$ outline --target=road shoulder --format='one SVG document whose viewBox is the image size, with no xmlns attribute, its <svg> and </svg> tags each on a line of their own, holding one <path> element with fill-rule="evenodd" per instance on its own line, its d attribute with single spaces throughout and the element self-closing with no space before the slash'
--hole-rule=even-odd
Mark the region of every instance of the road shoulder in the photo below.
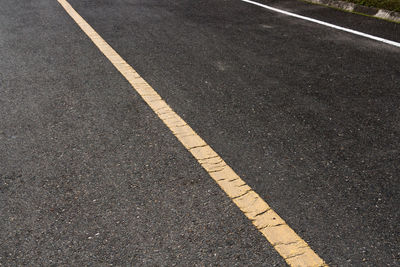
<svg viewBox="0 0 400 267">
<path fill-rule="evenodd" d="M 386 20 L 393 22 L 400 23 L 400 14 L 397 12 L 376 8 L 363 6 L 358 4 L 337 0 L 305 0 L 305 2 L 313 3 L 318 4 L 351 12 L 364 15 L 373 17 Z"/>
</svg>

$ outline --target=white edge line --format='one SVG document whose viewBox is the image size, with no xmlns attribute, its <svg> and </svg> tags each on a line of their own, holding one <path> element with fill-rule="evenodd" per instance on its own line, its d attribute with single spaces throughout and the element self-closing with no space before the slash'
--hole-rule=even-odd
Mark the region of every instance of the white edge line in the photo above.
<svg viewBox="0 0 400 267">
<path fill-rule="evenodd" d="M 351 33 L 357 35 L 361 36 L 378 41 L 391 45 L 398 47 L 400 47 L 400 43 L 368 34 L 354 30 L 339 26 L 329 23 L 325 22 L 315 19 L 300 15 L 279 9 L 256 2 L 249 0 L 241 0 L 241 1 L 268 9 L 272 11 L 284 14 L 290 16 L 305 20 L 319 24 L 339 30 Z"/>
</svg>

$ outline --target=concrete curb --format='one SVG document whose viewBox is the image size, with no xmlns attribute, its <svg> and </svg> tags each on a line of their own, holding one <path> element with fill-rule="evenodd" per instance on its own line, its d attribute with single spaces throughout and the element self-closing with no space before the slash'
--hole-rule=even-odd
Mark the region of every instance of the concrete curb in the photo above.
<svg viewBox="0 0 400 267">
<path fill-rule="evenodd" d="M 324 5 L 344 10 L 351 12 L 361 13 L 370 16 L 374 17 L 388 20 L 400 23 L 400 13 L 392 11 L 381 9 L 368 7 L 348 2 L 337 0 L 304 0 L 304 1 L 312 3 Z"/>
</svg>

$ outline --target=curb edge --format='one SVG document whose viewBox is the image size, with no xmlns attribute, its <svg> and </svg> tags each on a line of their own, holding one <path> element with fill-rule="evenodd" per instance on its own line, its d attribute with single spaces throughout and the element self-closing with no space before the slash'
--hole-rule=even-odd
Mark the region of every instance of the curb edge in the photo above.
<svg viewBox="0 0 400 267">
<path fill-rule="evenodd" d="M 400 13 L 394 11 L 390 11 L 383 9 L 368 7 L 353 3 L 339 0 L 303 0 L 306 2 L 323 5 L 344 10 L 350 12 L 360 13 L 377 18 L 388 20 L 394 22 L 400 23 Z"/>
</svg>

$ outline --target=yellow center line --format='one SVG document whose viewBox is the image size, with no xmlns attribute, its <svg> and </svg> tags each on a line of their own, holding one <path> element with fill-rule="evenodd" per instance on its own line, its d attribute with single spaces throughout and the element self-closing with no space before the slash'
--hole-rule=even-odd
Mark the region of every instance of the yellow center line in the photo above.
<svg viewBox="0 0 400 267">
<path fill-rule="evenodd" d="M 217 153 L 176 113 L 171 108 L 149 84 L 112 48 L 71 6 L 66 0 L 57 0 L 66 11 L 99 49 L 128 81 L 144 100 L 172 132 L 176 137 L 215 181 L 272 245 L 275 249 L 286 261 L 291 266 L 327 266 L 323 260 L 315 253 L 303 239 L 297 235 L 275 211 L 233 171 Z"/>
</svg>

